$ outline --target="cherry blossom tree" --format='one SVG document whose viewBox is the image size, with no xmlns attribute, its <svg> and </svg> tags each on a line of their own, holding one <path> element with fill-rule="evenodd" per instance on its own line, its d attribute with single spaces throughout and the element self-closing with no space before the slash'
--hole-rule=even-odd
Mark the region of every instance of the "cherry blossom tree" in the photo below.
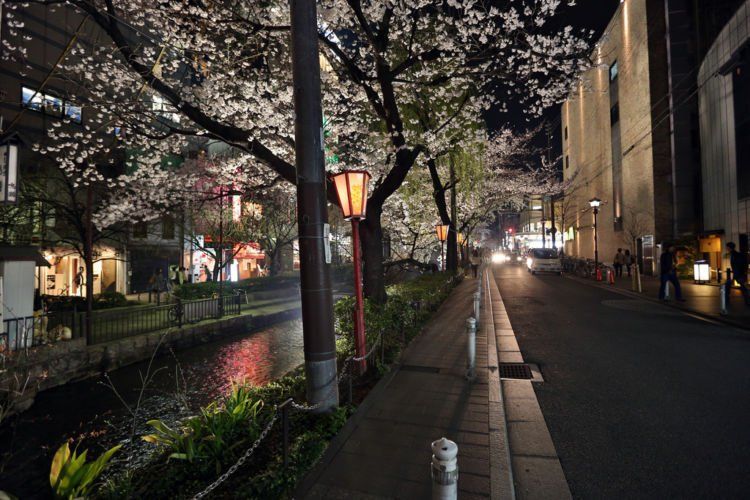
<svg viewBox="0 0 750 500">
<path fill-rule="evenodd" d="M 130 151 L 139 168 L 118 178 L 115 185 L 122 190 L 140 191 L 149 181 L 156 195 L 169 191 L 156 185 L 174 182 L 173 176 L 161 174 L 165 157 L 216 141 L 231 147 L 260 175 L 297 182 L 293 161 L 293 111 L 288 36 L 288 7 L 281 0 L 198 2 L 191 0 L 67 0 L 3 0 L 10 30 L 3 40 L 3 59 L 23 59 L 25 28 L 14 20 L 14 10 L 41 5 L 51 9 L 74 9 L 82 18 L 75 45 L 54 72 L 69 92 L 68 98 L 84 106 L 85 130 L 72 132 L 63 128 L 52 134 L 58 143 L 46 148 L 81 183 L 103 179 L 99 171 L 79 168 L 94 156 L 105 156 L 115 147 Z M 451 140 L 451 129 L 493 107 L 502 111 L 512 99 L 534 115 L 563 98 L 568 92 L 568 79 L 586 64 L 587 44 L 571 27 L 551 28 L 549 20 L 557 14 L 562 0 L 378 0 L 319 0 L 319 42 L 325 60 L 323 76 L 323 107 L 340 160 L 332 170 L 344 167 L 367 168 L 373 175 L 373 185 L 362 230 L 365 291 L 375 301 L 385 300 L 382 255 L 382 214 L 387 201 L 397 191 L 422 154 L 444 150 Z M 417 130 L 408 111 L 424 100 L 440 102 L 429 128 Z M 128 215 L 114 207 L 111 219 Z M 116 144 L 104 138 L 114 134 L 119 138 Z M 151 201 L 171 202 L 163 195 Z"/>
</svg>

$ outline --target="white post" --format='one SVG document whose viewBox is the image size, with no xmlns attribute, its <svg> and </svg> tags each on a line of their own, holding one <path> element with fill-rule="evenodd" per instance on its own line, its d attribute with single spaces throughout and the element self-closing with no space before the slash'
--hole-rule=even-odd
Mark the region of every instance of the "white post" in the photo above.
<svg viewBox="0 0 750 500">
<path fill-rule="evenodd" d="M 670 283 L 668 280 L 665 284 L 664 300 L 670 300 Z"/>
<path fill-rule="evenodd" d="M 458 451 L 456 443 L 444 437 L 439 440 L 432 442 L 431 447 L 433 453 L 431 462 L 432 496 L 432 500 L 457 500 L 458 467 L 456 458 Z"/>
<path fill-rule="evenodd" d="M 724 283 L 719 287 L 720 293 L 720 312 L 723 316 L 728 314 L 727 305 L 727 301 L 728 281 Z"/>
<path fill-rule="evenodd" d="M 467 326 L 467 335 L 468 339 L 467 346 L 467 371 L 466 378 L 472 382 L 475 378 L 476 352 L 476 323 L 475 319 L 470 317 L 466 320 Z"/>
</svg>

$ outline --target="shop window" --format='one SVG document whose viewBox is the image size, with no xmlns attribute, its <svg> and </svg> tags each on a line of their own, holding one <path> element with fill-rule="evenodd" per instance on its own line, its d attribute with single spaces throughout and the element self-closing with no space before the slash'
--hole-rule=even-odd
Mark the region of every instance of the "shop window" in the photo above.
<svg viewBox="0 0 750 500">
<path fill-rule="evenodd" d="M 167 215 L 162 218 L 162 239 L 169 240 L 174 239 L 175 235 L 175 222 L 172 216 Z"/>
<path fill-rule="evenodd" d="M 138 222 L 133 225 L 133 238 L 144 239 L 148 237 L 148 224 L 145 222 Z"/>
</svg>

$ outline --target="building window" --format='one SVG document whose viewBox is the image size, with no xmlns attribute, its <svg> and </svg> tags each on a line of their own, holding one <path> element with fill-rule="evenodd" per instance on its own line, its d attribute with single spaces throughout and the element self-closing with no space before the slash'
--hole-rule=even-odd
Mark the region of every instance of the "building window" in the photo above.
<svg viewBox="0 0 750 500">
<path fill-rule="evenodd" d="M 175 235 L 175 222 L 172 216 L 167 215 L 162 218 L 162 239 L 166 240 L 170 240 L 174 239 Z"/>
<path fill-rule="evenodd" d="M 609 69 L 609 78 L 610 82 L 614 82 L 617 78 L 619 73 L 618 64 L 619 63 L 615 60 L 612 64 Z"/>
<path fill-rule="evenodd" d="M 567 140 L 568 138 L 568 128 L 566 125 L 564 128 L 564 139 Z"/>
<path fill-rule="evenodd" d="M 567 154 L 565 157 L 565 167 L 566 169 L 569 168 L 569 157 Z"/>
<path fill-rule="evenodd" d="M 46 115 L 58 118 L 64 118 L 78 124 L 82 123 L 82 108 L 70 102 L 64 100 L 51 94 L 38 91 L 28 87 L 23 86 L 21 89 L 21 98 L 22 106 L 28 109 L 44 113 Z"/>
<path fill-rule="evenodd" d="M 145 222 L 138 222 L 133 225 L 133 238 L 143 239 L 147 238 L 148 234 L 148 224 Z"/>
<path fill-rule="evenodd" d="M 619 110 L 619 103 L 615 103 L 612 107 L 610 111 L 611 125 L 613 125 L 619 122 L 620 117 Z"/>
</svg>

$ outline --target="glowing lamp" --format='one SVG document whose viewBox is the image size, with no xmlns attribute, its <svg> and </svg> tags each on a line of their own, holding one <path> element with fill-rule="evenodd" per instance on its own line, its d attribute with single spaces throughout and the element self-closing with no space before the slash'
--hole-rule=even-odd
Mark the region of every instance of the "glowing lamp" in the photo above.
<svg viewBox="0 0 750 500">
<path fill-rule="evenodd" d="M 590 207 L 596 209 L 600 207 L 601 205 L 601 200 L 597 198 L 592 198 L 589 202 Z"/>
<path fill-rule="evenodd" d="M 706 283 L 710 281 L 710 266 L 708 262 L 704 260 L 699 260 L 694 263 L 694 279 L 695 283 Z"/>
<path fill-rule="evenodd" d="M 437 237 L 439 241 L 443 242 L 447 240 L 448 233 L 449 229 L 449 225 L 441 224 L 435 225 Z"/>
<path fill-rule="evenodd" d="M 355 219 L 364 219 L 366 214 L 366 208 L 368 192 L 368 185 L 371 178 L 370 174 L 365 171 L 356 171 L 348 170 L 332 176 L 332 180 L 335 186 L 339 202 L 342 209 L 343 215 L 346 220 Z"/>
</svg>

